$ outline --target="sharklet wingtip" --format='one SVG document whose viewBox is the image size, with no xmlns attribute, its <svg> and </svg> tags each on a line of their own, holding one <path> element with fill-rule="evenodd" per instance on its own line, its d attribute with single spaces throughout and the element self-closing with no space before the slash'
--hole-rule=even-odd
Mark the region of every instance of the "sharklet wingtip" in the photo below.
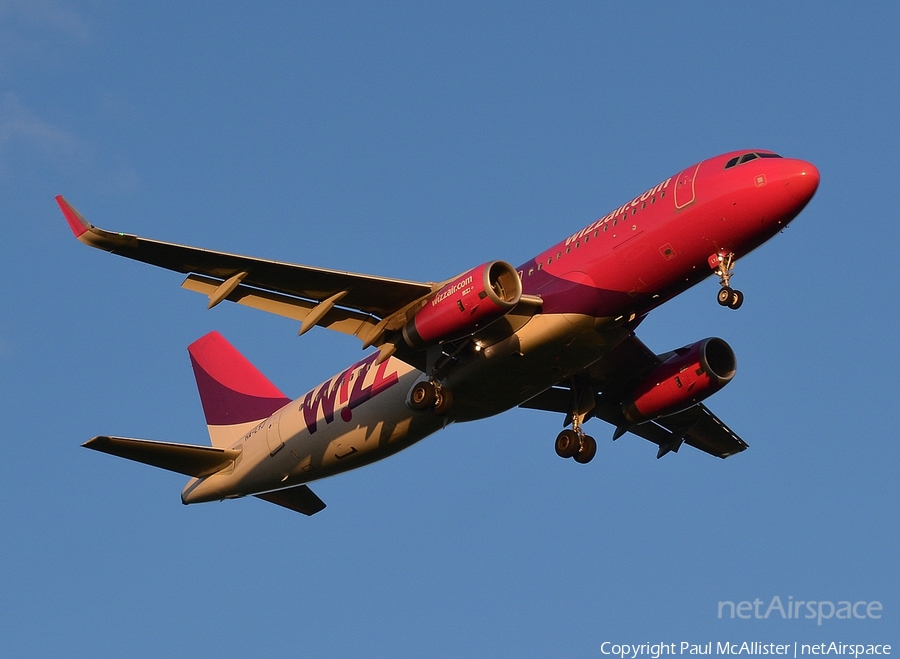
<svg viewBox="0 0 900 659">
<path fill-rule="evenodd" d="M 92 225 L 86 221 L 84 217 L 61 195 L 57 195 L 55 199 L 61 210 L 69 226 L 75 237 L 80 239 L 84 234 L 91 230 Z"/>
</svg>

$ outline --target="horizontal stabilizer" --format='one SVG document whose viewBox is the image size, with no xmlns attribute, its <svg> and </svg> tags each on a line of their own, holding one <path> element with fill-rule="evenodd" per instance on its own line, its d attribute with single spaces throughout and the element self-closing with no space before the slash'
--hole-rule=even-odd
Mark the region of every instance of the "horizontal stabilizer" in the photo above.
<svg viewBox="0 0 900 659">
<path fill-rule="evenodd" d="M 257 497 L 268 502 L 276 504 L 305 515 L 310 516 L 324 509 L 326 505 L 308 486 L 304 485 L 297 486 L 267 493 L 255 495 Z"/>
<path fill-rule="evenodd" d="M 241 454 L 239 450 L 137 439 L 107 436 L 97 436 L 87 442 L 82 446 L 95 450 L 186 475 L 200 478 L 208 476 L 224 469 Z"/>
</svg>

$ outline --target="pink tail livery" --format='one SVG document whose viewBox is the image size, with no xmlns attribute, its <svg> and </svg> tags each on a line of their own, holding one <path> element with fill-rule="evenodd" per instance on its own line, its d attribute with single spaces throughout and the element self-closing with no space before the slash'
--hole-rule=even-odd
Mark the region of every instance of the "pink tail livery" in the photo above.
<svg viewBox="0 0 900 659">
<path fill-rule="evenodd" d="M 221 448 L 229 448 L 253 427 L 290 402 L 288 398 L 241 354 L 220 334 L 214 331 L 198 339 L 188 348 L 212 444 Z"/>
</svg>

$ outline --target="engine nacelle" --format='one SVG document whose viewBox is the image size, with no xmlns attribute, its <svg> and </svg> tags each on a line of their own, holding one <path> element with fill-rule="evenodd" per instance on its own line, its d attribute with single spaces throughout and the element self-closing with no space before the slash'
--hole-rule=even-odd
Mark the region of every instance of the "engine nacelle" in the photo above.
<svg viewBox="0 0 900 659">
<path fill-rule="evenodd" d="M 405 340 L 411 347 L 418 348 L 461 337 L 472 333 L 503 316 L 518 304 L 523 289 L 517 271 L 505 261 L 494 261 L 483 264 L 460 275 L 438 291 L 415 316 L 404 327 L 402 331 Z"/>
<path fill-rule="evenodd" d="M 724 340 L 717 338 L 708 338 L 677 350 L 675 354 L 658 366 L 639 383 L 622 405 L 623 414 L 631 423 L 640 423 L 682 411 L 700 402 L 726 385 L 733 377 L 736 371 L 736 360 L 733 350 Z"/>
</svg>

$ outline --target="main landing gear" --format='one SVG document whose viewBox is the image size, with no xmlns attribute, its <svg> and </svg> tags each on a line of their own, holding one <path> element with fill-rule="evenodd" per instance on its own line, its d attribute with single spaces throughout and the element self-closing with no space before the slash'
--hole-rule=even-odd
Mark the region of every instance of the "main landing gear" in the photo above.
<svg viewBox="0 0 900 659">
<path fill-rule="evenodd" d="M 727 253 L 721 252 L 710 257 L 710 264 L 715 270 L 715 274 L 719 275 L 721 287 L 717 295 L 717 300 L 720 305 L 728 307 L 735 310 L 741 307 L 744 300 L 743 292 L 730 288 L 730 279 L 733 274 L 733 267 L 736 259 L 734 253 L 730 252 Z"/>
<path fill-rule="evenodd" d="M 440 347 L 440 354 L 432 355 L 434 363 L 429 370 L 430 374 L 427 380 L 421 380 L 415 383 L 409 394 L 408 406 L 414 410 L 423 411 L 431 411 L 438 416 L 445 416 L 450 412 L 453 405 L 453 392 L 441 383 L 458 361 L 461 354 L 470 349 L 472 345 L 471 340 L 465 340 L 455 344 L 449 343 Z"/>
<path fill-rule="evenodd" d="M 585 464 L 591 461 L 596 454 L 597 448 L 596 440 L 591 436 L 584 434 L 582 430 L 565 429 L 556 437 L 555 448 L 558 455 L 563 458 L 574 458 L 575 461 L 581 464 Z"/>
<path fill-rule="evenodd" d="M 581 426 L 594 410 L 595 404 L 594 394 L 589 382 L 574 377 L 571 383 L 573 397 L 573 411 L 567 415 L 565 425 L 571 422 L 573 428 L 563 430 L 557 437 L 555 443 L 555 449 L 558 455 L 563 458 L 572 458 L 580 464 L 586 464 L 593 459 L 597 451 L 597 444 L 594 438 L 584 433 Z"/>
<path fill-rule="evenodd" d="M 424 380 L 415 384 L 410 395 L 410 406 L 416 410 L 432 410 L 435 415 L 440 416 L 446 415 L 451 410 L 453 399 L 452 392 L 447 388 L 442 386 L 439 382 L 432 380 Z"/>
</svg>

